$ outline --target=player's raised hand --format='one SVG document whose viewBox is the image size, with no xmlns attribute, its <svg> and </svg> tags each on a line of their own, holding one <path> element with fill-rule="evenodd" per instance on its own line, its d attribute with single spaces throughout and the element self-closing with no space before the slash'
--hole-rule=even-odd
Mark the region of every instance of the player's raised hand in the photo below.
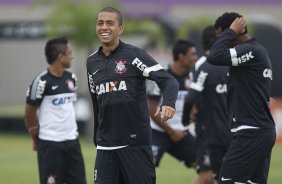
<svg viewBox="0 0 282 184">
<path fill-rule="evenodd" d="M 244 18 L 242 17 L 238 18 L 236 18 L 230 26 L 230 30 L 231 29 L 238 35 L 239 35 L 245 32 L 246 26 L 246 22 Z"/>
<path fill-rule="evenodd" d="M 157 109 L 157 111 L 154 116 L 157 116 L 159 113 L 161 116 L 162 121 L 165 121 L 172 118 L 173 117 L 175 113 L 175 109 L 169 106 L 162 106 L 162 107 Z"/>
</svg>

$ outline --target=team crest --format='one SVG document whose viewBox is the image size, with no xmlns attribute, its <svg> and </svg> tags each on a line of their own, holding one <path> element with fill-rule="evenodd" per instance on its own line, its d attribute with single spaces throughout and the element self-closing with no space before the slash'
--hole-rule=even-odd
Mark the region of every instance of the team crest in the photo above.
<svg viewBox="0 0 282 184">
<path fill-rule="evenodd" d="M 127 68 L 125 66 L 126 61 L 119 60 L 115 62 L 117 64 L 115 70 L 115 72 L 119 74 L 120 75 L 126 72 L 127 70 Z"/>
<path fill-rule="evenodd" d="M 71 91 L 75 91 L 76 89 L 76 88 L 73 81 L 71 80 L 66 80 L 66 82 L 68 85 L 68 89 Z"/>
</svg>

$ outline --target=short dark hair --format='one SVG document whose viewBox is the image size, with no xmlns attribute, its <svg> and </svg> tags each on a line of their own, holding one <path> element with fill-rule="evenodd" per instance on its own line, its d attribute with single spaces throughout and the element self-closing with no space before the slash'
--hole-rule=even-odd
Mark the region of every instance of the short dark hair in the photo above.
<svg viewBox="0 0 282 184">
<path fill-rule="evenodd" d="M 46 59 L 48 63 L 48 64 L 52 64 L 57 58 L 60 53 L 65 53 L 67 49 L 68 40 L 64 37 L 60 37 L 58 38 L 54 38 L 47 41 L 45 48 L 45 53 Z"/>
<path fill-rule="evenodd" d="M 110 7 L 106 7 L 104 8 L 100 11 L 99 12 L 98 14 L 102 12 L 108 12 L 115 13 L 117 16 L 118 22 L 120 27 L 121 26 L 123 25 L 123 20 L 122 15 L 120 11 L 114 8 Z"/>
<path fill-rule="evenodd" d="M 186 54 L 189 48 L 197 46 L 196 45 L 193 41 L 187 40 L 177 40 L 173 46 L 172 50 L 173 56 L 173 60 L 175 61 L 179 59 L 179 54 Z"/>
<path fill-rule="evenodd" d="M 228 28 L 229 28 L 233 21 L 237 18 L 239 18 L 243 16 L 236 12 L 226 12 L 219 17 L 217 19 L 215 22 L 215 26 L 214 24 L 215 29 L 219 28 L 220 27 L 222 31 L 222 32 Z M 244 33 L 247 33 L 247 26 L 246 28 Z"/>
<path fill-rule="evenodd" d="M 202 46 L 205 51 L 210 50 L 216 38 L 216 35 L 214 26 L 210 25 L 206 27 L 205 27 L 202 33 Z"/>
</svg>

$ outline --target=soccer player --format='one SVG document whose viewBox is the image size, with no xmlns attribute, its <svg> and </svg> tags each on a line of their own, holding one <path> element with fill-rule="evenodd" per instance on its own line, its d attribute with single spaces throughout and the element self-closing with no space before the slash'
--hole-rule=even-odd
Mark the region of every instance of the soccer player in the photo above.
<svg viewBox="0 0 282 184">
<path fill-rule="evenodd" d="M 38 158 L 40 181 L 41 184 L 56 184 L 54 183 L 82 184 L 86 183 L 84 163 L 78 138 L 78 134 L 73 103 L 76 99 L 76 78 L 74 74 L 64 69 L 71 67 L 72 51 L 68 44 L 68 41 L 64 38 L 55 38 L 47 41 L 45 48 L 45 54 L 49 67 L 34 78 L 27 92 L 25 111 L 25 121 L 26 127 L 33 140 L 33 149 L 37 150 Z M 39 111 L 38 116 L 37 115 L 37 110 Z"/>
<path fill-rule="evenodd" d="M 271 151 L 275 141 L 275 125 L 269 109 L 270 94 L 272 75 L 272 71 L 271 62 L 269 58 L 267 50 L 254 39 L 249 36 L 247 32 L 246 20 L 238 13 L 232 12 L 230 13 L 225 13 L 216 20 L 220 26 L 217 32 L 220 36 L 214 44 L 208 57 L 208 62 L 215 65 L 230 66 L 228 85 L 228 105 L 229 121 L 232 122 L 231 129 L 233 133 L 233 138 L 230 146 L 223 161 L 218 182 L 223 184 L 230 183 L 252 183 L 266 184 L 269 170 Z"/>
<path fill-rule="evenodd" d="M 147 95 L 149 108 L 149 112 L 152 120 L 151 122 L 152 132 L 152 148 L 155 167 L 159 166 L 159 163 L 164 153 L 167 152 L 188 167 L 196 167 L 196 156 L 195 139 L 192 134 L 188 132 L 188 127 L 183 126 L 181 122 L 183 105 L 185 96 L 187 95 L 190 83 L 189 75 L 189 71 L 192 67 L 198 58 L 197 55 L 195 42 L 183 40 L 178 40 L 173 46 L 172 50 L 173 56 L 173 62 L 166 71 L 173 76 L 178 82 L 180 86 L 179 89 L 176 104 L 176 112 L 174 117 L 166 122 L 162 121 L 160 116 L 155 116 L 155 112 L 162 100 L 162 95 L 160 90 L 154 81 L 148 81 L 148 88 Z M 196 178 L 193 183 L 204 183 L 205 178 L 200 178 L 200 179 Z M 203 182 L 200 182 L 201 179 Z M 201 175 L 197 176 L 201 177 Z"/>
<path fill-rule="evenodd" d="M 227 107 L 226 99 L 227 97 L 227 86 L 226 86 L 229 67 L 223 66 L 216 66 L 212 65 L 207 62 L 207 57 L 209 54 L 211 47 L 213 43 L 216 38 L 215 30 L 213 26 L 208 26 L 203 30 L 202 37 L 202 45 L 205 52 L 205 56 L 203 56 L 198 60 L 193 69 L 193 80 L 191 84 L 189 93 L 185 100 L 183 116 L 183 123 L 185 124 L 189 123 L 189 113 L 191 110 L 193 105 L 201 98 L 201 122 L 205 128 L 203 137 L 205 137 L 204 140 L 208 147 L 208 151 L 212 169 L 216 180 L 219 173 L 223 157 L 226 153 L 231 140 L 230 123 L 228 122 Z"/>
<path fill-rule="evenodd" d="M 169 74 L 151 57 L 144 51 L 134 46 L 122 42 L 119 38 L 123 30 L 122 17 L 119 11 L 110 7 L 102 9 L 98 14 L 96 21 L 96 33 L 102 45 L 98 50 L 87 58 L 87 68 L 89 87 L 93 105 L 95 123 L 94 126 L 94 142 L 97 147 L 97 152 L 94 173 L 94 184 L 111 183 L 130 184 L 134 183 L 145 184 L 154 184 L 156 179 L 151 146 L 151 129 L 146 94 L 145 80 L 148 79 L 155 81 L 163 92 L 164 97 L 161 108 L 156 112 L 161 114 L 162 122 L 172 118 L 175 112 L 175 103 L 179 86 L 176 80 Z"/>
</svg>

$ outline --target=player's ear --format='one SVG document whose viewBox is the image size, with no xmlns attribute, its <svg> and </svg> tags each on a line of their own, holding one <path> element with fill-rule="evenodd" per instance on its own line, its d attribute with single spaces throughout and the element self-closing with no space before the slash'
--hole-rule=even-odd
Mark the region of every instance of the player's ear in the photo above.
<svg viewBox="0 0 282 184">
<path fill-rule="evenodd" d="M 123 31 L 124 27 L 123 26 L 119 26 L 118 29 L 118 34 L 121 35 Z"/>
</svg>

